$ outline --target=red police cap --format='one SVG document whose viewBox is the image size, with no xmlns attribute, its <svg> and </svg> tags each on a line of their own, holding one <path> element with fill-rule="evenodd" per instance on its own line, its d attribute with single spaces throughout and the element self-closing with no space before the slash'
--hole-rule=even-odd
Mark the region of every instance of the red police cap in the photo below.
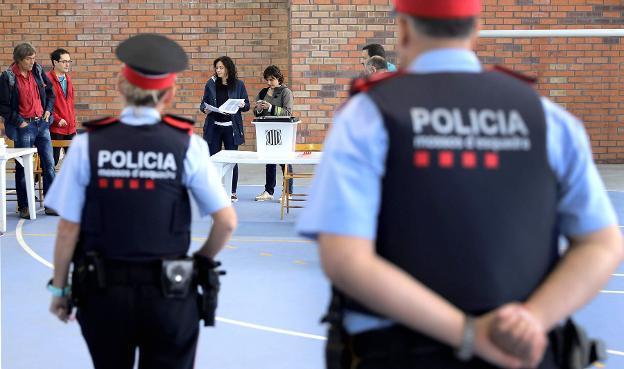
<svg viewBox="0 0 624 369">
<path fill-rule="evenodd" d="M 471 17 L 479 15 L 481 8 L 481 0 L 394 0 L 394 5 L 397 12 L 425 18 L 432 18 L 445 19 Z"/>
</svg>

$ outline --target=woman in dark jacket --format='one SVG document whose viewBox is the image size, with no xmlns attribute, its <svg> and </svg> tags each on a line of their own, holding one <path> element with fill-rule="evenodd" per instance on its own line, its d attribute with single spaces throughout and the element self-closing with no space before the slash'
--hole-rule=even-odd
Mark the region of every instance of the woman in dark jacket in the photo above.
<svg viewBox="0 0 624 369">
<path fill-rule="evenodd" d="M 260 91 L 256 99 L 256 105 L 254 111 L 254 116 L 292 116 L 293 96 L 291 89 L 283 85 L 284 77 L 279 68 L 274 65 L 270 65 L 264 71 L 263 76 L 268 86 Z M 276 164 L 266 164 L 266 173 L 265 190 L 255 197 L 255 201 L 267 201 L 273 199 L 276 182 Z M 290 178 L 288 186 L 288 193 L 293 194 L 293 182 Z M 288 164 L 289 173 L 293 172 L 292 165 Z M 280 164 L 283 174 L 284 172 L 284 164 Z"/>
<path fill-rule="evenodd" d="M 239 145 L 244 143 L 243 121 L 241 112 L 249 111 L 250 105 L 248 95 L 244 83 L 238 79 L 235 65 L 231 58 L 223 56 L 214 60 L 213 65 L 216 73 L 206 83 L 203 97 L 199 109 L 206 114 L 203 133 L 203 137 L 208 143 L 211 156 L 223 149 L 228 150 L 237 150 Z M 218 108 L 229 99 L 245 99 L 239 106 L 239 110 L 234 114 L 224 114 L 212 112 L 205 107 L 205 103 Z M 232 202 L 239 201 L 236 194 L 238 178 L 238 166 L 236 165 L 233 172 L 232 189 Z"/>
</svg>

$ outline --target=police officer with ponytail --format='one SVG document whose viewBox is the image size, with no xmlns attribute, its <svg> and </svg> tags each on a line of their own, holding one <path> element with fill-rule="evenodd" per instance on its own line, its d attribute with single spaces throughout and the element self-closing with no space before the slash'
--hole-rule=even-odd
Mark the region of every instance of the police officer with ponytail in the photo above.
<svg viewBox="0 0 624 369">
<path fill-rule="evenodd" d="M 117 88 L 127 103 L 119 117 L 101 119 L 85 124 L 89 132 L 77 136 L 73 141 L 57 180 L 46 198 L 46 204 L 60 214 L 54 257 L 54 275 L 48 286 L 53 295 L 50 312 L 66 323 L 71 313 L 68 272 L 73 258 L 72 297 L 79 307 L 76 315 L 96 368 L 132 369 L 137 348 L 140 368 L 193 368 L 200 317 L 213 324 L 198 302 L 197 280 L 210 280 L 215 289 L 202 287 L 204 295 L 214 297 L 218 288 L 213 259 L 233 233 L 237 220 L 230 202 L 210 161 L 207 143 L 192 132 L 193 121 L 163 113 L 174 102 L 176 75 L 188 67 L 187 55 L 177 43 L 163 36 L 142 33 L 119 44 L 115 54 L 123 62 Z M 200 216 L 212 215 L 213 224 L 209 237 L 196 254 L 194 271 L 193 259 L 186 257 L 191 241 L 191 210 L 189 192 L 196 201 Z"/>
<path fill-rule="evenodd" d="M 509 74 L 484 70 L 472 49 L 478 34 L 480 0 L 394 0 L 399 52 L 404 70 L 353 83 L 353 97 L 336 113 L 334 125 L 326 141 L 323 159 L 314 182 L 310 201 L 297 226 L 300 233 L 318 241 L 323 268 L 334 287 L 332 306 L 326 320 L 332 323 L 327 349 L 329 367 L 368 369 L 442 368 L 446 369 L 531 368 L 565 368 L 552 333 L 558 331 L 558 323 L 576 311 L 598 293 L 622 259 L 622 241 L 614 212 L 592 159 L 589 142 L 581 122 L 548 99 L 539 96 L 525 80 Z M 568 250 L 560 254 L 557 241 L 561 236 L 569 242 Z"/>
</svg>

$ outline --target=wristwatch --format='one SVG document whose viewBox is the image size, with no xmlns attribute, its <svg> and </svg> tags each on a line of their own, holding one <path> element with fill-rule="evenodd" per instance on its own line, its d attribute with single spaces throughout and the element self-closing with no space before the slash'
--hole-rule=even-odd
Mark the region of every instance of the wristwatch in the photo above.
<svg viewBox="0 0 624 369">
<path fill-rule="evenodd" d="M 71 291 L 71 287 L 69 286 L 62 288 L 55 287 L 53 284 L 53 279 L 50 279 L 46 287 L 49 292 L 55 297 L 62 297 L 67 296 L 69 295 Z"/>
<path fill-rule="evenodd" d="M 475 330 L 475 318 L 467 314 L 466 313 L 465 318 L 461 345 L 456 349 L 455 354 L 458 359 L 462 361 L 468 361 L 472 359 L 474 352 Z"/>
</svg>

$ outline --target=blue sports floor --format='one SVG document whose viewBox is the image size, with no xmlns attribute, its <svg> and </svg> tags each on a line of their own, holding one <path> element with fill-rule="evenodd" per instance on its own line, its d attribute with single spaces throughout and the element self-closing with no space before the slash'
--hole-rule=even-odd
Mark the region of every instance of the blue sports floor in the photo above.
<svg viewBox="0 0 624 369">
<path fill-rule="evenodd" d="M 231 369 L 318 369 L 323 368 L 324 327 L 318 322 L 328 302 L 329 287 L 322 274 L 315 245 L 297 236 L 294 231 L 294 223 L 300 211 L 296 209 L 283 221 L 279 221 L 279 205 L 276 201 L 269 203 L 255 203 L 252 198 L 263 189 L 258 186 L 241 186 L 238 192 L 240 200 L 235 206 L 239 216 L 239 226 L 234 237 L 219 257 L 228 273 L 222 280 L 217 328 L 202 328 L 196 359 L 196 368 Z M 77 323 L 63 324 L 48 312 L 50 296 L 44 287 L 50 277 L 54 238 L 58 219 L 39 213 L 36 221 L 21 221 L 14 212 L 15 202 L 8 202 L 8 233 L 0 238 L 1 296 L 1 369 L 82 369 L 92 367 L 88 353 Z M 624 264 L 598 297 L 576 315 L 592 336 L 606 339 L 610 355 L 605 367 L 624 369 Z M 211 226 L 208 219 L 193 222 L 193 249 L 199 247 Z M 609 192 L 620 218 L 624 220 L 624 193 Z M 128 217 L 132 214 L 119 214 Z"/>
</svg>

